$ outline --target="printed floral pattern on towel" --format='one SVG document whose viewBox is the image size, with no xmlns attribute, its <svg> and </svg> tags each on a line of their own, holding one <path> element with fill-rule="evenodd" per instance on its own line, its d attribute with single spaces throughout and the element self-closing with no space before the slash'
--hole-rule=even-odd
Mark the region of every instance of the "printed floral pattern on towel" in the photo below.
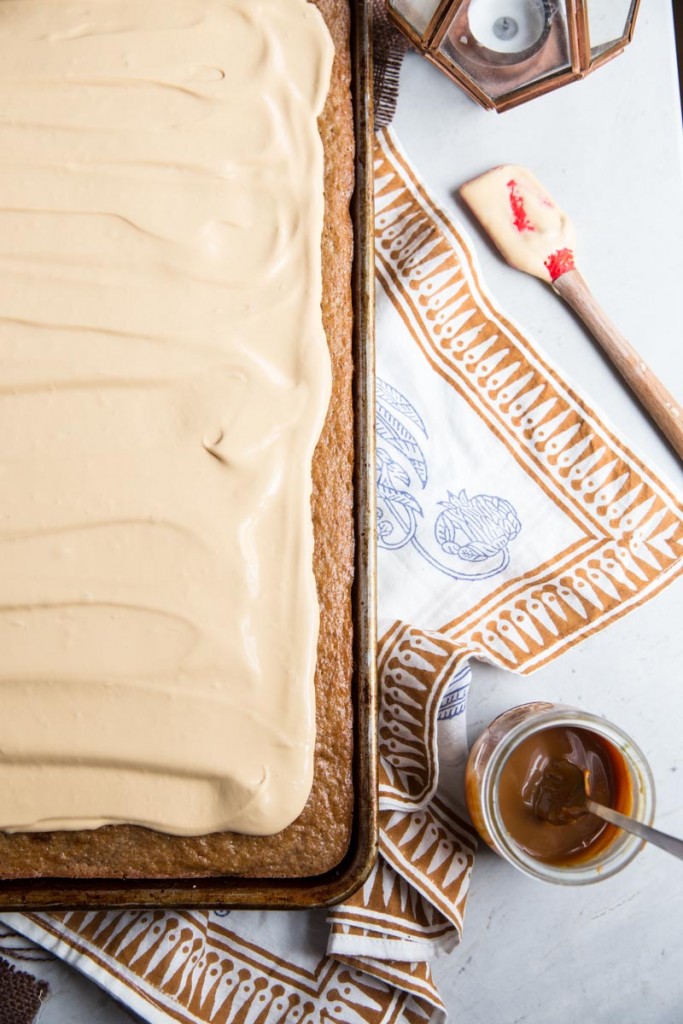
<svg viewBox="0 0 683 1024">
<path fill-rule="evenodd" d="M 650 598 L 683 570 L 683 510 L 675 496 L 602 423 L 483 291 L 472 252 L 461 232 L 425 190 L 402 153 L 392 133 L 385 129 L 376 135 L 375 160 L 376 273 L 379 285 L 402 322 L 401 344 L 415 345 L 424 359 L 425 373 L 435 372 L 480 420 L 539 490 L 580 532 L 580 538 L 532 571 L 516 575 L 440 626 L 440 632 L 505 668 L 526 674 L 558 656 L 563 650 Z M 483 502 L 495 515 L 489 548 L 477 538 L 462 547 L 455 523 L 471 520 L 472 502 L 458 485 L 445 510 L 453 529 L 442 520 L 441 535 L 461 556 L 522 542 L 518 519 L 508 497 Z M 378 406 L 388 408 L 404 421 L 409 409 L 388 403 L 393 392 L 380 385 Z M 420 514 L 415 503 L 391 509 L 395 521 L 409 523 Z M 427 478 L 412 447 L 405 449 L 415 475 Z M 388 476 L 414 498 L 416 489 L 406 484 L 407 466 L 402 462 L 404 476 Z M 414 442 L 426 429 L 419 416 L 412 433 Z M 381 505 L 386 522 L 386 496 L 379 487 Z M 378 421 L 380 448 L 388 441 Z M 392 534 L 387 531 L 379 542 L 385 545 Z"/>
<path fill-rule="evenodd" d="M 504 570 L 509 562 L 508 546 L 520 532 L 521 524 L 511 503 L 502 498 L 482 493 L 469 498 L 464 488 L 457 493 L 448 491 L 446 499 L 439 501 L 427 523 L 440 552 L 436 557 L 418 535 L 426 513 L 415 492 L 427 485 L 428 468 L 422 445 L 429 437 L 422 418 L 412 402 L 396 388 L 381 379 L 377 379 L 376 425 L 377 445 L 378 545 L 395 551 L 410 543 L 426 563 L 454 580 L 471 581 L 491 578 Z M 466 568 L 471 563 L 485 563 L 479 568 Z M 423 435 L 425 440 L 418 440 L 416 433 Z"/>
<path fill-rule="evenodd" d="M 438 721 L 445 721 L 456 717 L 465 713 L 471 680 L 471 669 L 469 665 L 465 665 L 453 676 L 442 698 L 438 713 Z"/>
</svg>

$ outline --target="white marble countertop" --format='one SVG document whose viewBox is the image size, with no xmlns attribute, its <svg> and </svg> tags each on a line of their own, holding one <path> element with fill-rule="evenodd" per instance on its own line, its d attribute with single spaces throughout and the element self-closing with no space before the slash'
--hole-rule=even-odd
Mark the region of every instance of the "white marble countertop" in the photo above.
<svg viewBox="0 0 683 1024">
<path fill-rule="evenodd" d="M 580 265 L 600 302 L 675 394 L 683 397 L 683 152 L 669 0 L 644 0 L 634 42 L 621 57 L 587 79 L 501 116 L 479 109 L 425 61 L 410 54 L 405 63 L 395 128 L 403 146 L 433 192 L 449 210 L 465 217 L 452 195 L 460 182 L 500 162 L 521 163 L 532 168 L 575 221 L 580 237 Z M 593 887 L 569 890 L 528 880 L 484 849 L 476 862 L 462 947 L 434 969 L 453 1022 L 461 1024 L 573 1024 L 578 1019 L 597 1024 L 682 1024 L 683 1008 L 680 956 L 683 865 L 655 849 L 647 849 L 624 873 Z M 528 679 L 517 679 L 492 668 L 476 668 L 468 719 L 472 738 L 494 715 L 514 704 L 538 698 L 575 703 L 618 721 L 648 753 L 657 784 L 659 826 L 683 836 L 683 581 Z M 580 326 L 547 287 L 507 268 L 470 224 L 489 289 L 646 458 L 683 491 L 682 469 Z M 31 970 L 50 977 L 52 994 L 41 1015 L 41 1024 L 121 1024 L 131 1018 L 95 987 L 59 963 L 32 965 Z"/>
</svg>

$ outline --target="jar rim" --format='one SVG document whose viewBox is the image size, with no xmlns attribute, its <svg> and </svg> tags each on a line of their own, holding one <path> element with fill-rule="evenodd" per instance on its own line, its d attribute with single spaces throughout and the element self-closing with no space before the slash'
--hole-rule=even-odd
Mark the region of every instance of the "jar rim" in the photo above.
<svg viewBox="0 0 683 1024">
<path fill-rule="evenodd" d="M 613 840 L 593 858 L 567 865 L 558 865 L 540 860 L 530 855 L 515 842 L 506 828 L 501 813 L 497 782 L 513 751 L 524 739 L 545 729 L 560 725 L 582 728 L 594 732 L 612 744 L 622 756 L 631 777 L 633 800 L 632 817 L 651 826 L 655 812 L 655 789 L 652 771 L 642 750 L 623 729 L 601 716 L 565 705 L 547 704 L 543 709 L 513 725 L 496 746 L 484 770 L 481 781 L 481 808 L 483 821 L 501 855 L 528 876 L 557 884 L 574 885 L 590 884 L 610 877 L 628 865 L 645 845 L 644 840 L 620 830 Z M 530 702 L 538 707 L 539 702 Z"/>
</svg>

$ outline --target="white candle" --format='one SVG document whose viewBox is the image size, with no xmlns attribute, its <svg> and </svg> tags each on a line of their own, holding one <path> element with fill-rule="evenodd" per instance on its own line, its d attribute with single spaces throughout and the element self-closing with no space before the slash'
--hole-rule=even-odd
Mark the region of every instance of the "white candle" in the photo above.
<svg viewBox="0 0 683 1024">
<path fill-rule="evenodd" d="M 518 53 L 528 50 L 542 39 L 546 22 L 543 0 L 471 0 L 468 10 L 468 19 L 470 31 L 474 40 L 488 49 L 501 53 Z"/>
</svg>

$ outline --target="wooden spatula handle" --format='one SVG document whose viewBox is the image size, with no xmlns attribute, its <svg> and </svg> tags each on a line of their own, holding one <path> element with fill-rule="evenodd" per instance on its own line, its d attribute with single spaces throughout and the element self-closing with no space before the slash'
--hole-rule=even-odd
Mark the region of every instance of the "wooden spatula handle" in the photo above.
<svg viewBox="0 0 683 1024">
<path fill-rule="evenodd" d="M 553 285 L 557 293 L 570 305 L 599 343 L 610 360 L 673 447 L 679 457 L 683 460 L 683 408 L 646 364 L 638 353 L 610 321 L 594 298 L 588 286 L 578 271 L 571 270 L 557 278 Z"/>
</svg>

